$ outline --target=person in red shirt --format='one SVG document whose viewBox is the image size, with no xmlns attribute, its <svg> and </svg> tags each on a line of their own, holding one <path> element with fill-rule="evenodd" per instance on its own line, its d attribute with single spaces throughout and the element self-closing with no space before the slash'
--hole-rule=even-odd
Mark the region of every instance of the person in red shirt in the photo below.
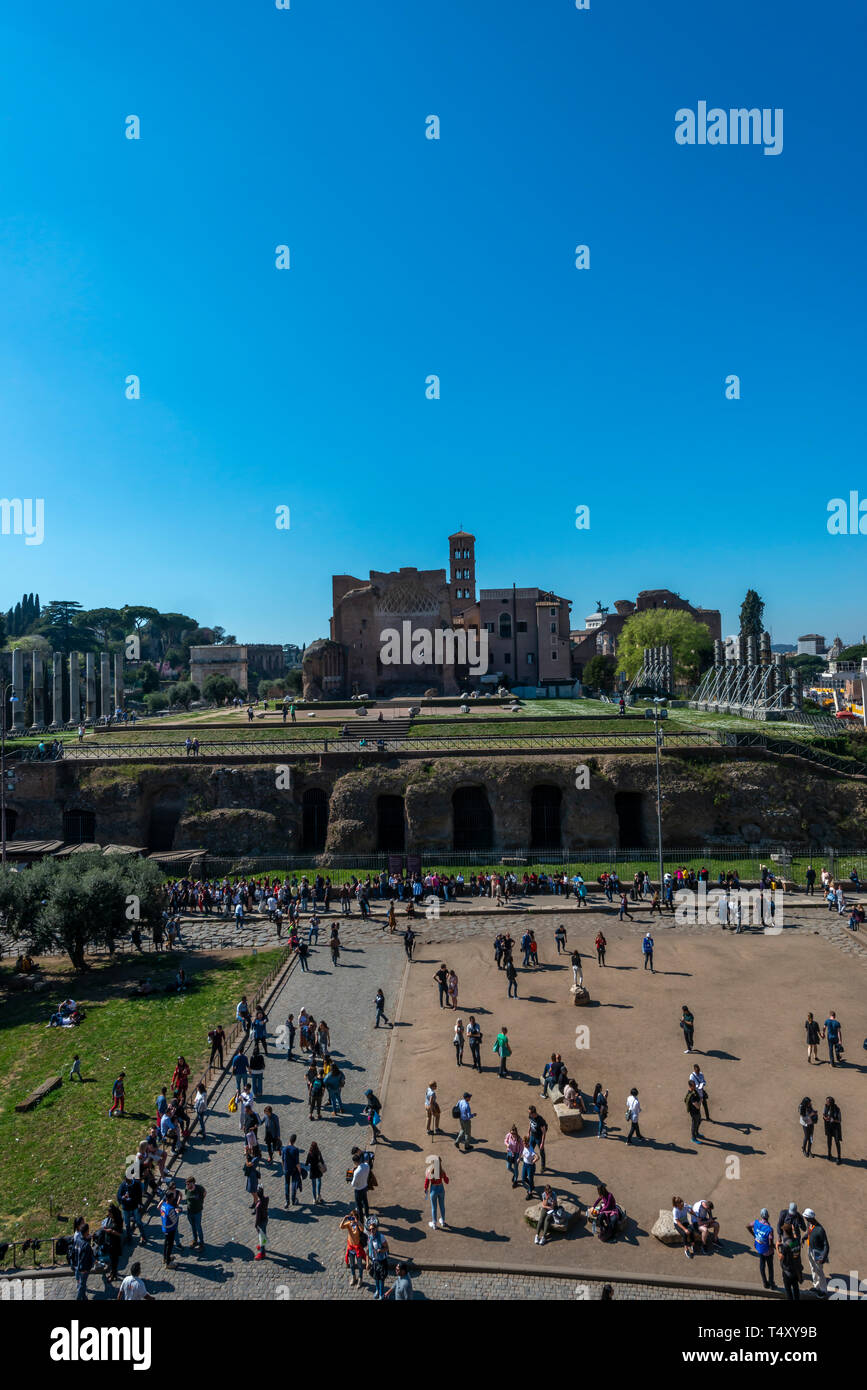
<svg viewBox="0 0 867 1390">
<path fill-rule="evenodd" d="M 441 1229 L 445 1227 L 445 1219 L 444 1186 L 450 1182 L 438 1156 L 430 1155 L 426 1160 L 426 1167 L 424 1187 L 425 1194 L 430 1197 L 431 1211 L 431 1219 L 428 1224 L 431 1229 L 436 1229 L 437 1223 Z M 436 1217 L 439 1210 L 439 1218 Z"/>
</svg>

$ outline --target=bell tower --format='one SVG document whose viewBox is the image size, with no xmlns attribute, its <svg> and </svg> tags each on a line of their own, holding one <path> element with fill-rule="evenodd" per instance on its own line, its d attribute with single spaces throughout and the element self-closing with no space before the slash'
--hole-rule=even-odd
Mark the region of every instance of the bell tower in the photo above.
<svg viewBox="0 0 867 1390">
<path fill-rule="evenodd" d="M 455 617 L 476 604 L 475 537 L 469 533 L 460 530 L 448 537 L 449 555 L 448 568 L 450 597 L 452 612 Z"/>
</svg>

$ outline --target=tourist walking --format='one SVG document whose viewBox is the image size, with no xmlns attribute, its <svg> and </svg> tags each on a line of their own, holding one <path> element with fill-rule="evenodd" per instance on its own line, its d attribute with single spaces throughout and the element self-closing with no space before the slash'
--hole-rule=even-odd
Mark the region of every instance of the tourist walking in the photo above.
<svg viewBox="0 0 867 1390">
<path fill-rule="evenodd" d="M 608 1138 L 607 1120 L 608 1112 L 608 1091 L 603 1089 L 602 1084 L 597 1082 L 593 1091 L 592 1103 L 596 1109 L 598 1117 L 598 1125 L 597 1138 Z"/>
<path fill-rule="evenodd" d="M 530 1133 L 523 1138 L 521 1157 L 521 1183 L 526 1189 L 525 1200 L 529 1200 L 535 1196 L 535 1168 L 538 1158 L 537 1152 L 533 1146 Z"/>
<path fill-rule="evenodd" d="M 481 1028 L 473 1015 L 471 1015 L 466 1030 L 467 1041 L 469 1045 L 473 1068 L 481 1073 L 482 1069 L 480 1057 L 480 1052 L 483 1036 Z"/>
<path fill-rule="evenodd" d="M 707 1084 L 706 1079 L 699 1065 L 697 1063 L 690 1074 L 689 1080 L 695 1083 L 695 1087 L 700 1099 L 704 1112 L 705 1119 L 710 1122 L 708 1103 L 709 1098 L 707 1090 Z"/>
<path fill-rule="evenodd" d="M 825 1229 L 819 1222 L 813 1209 L 808 1207 L 803 1213 L 807 1226 L 807 1234 L 803 1241 L 807 1247 L 808 1262 L 810 1267 L 813 1287 L 819 1298 L 827 1298 L 827 1281 L 823 1266 L 828 1260 L 830 1252 L 828 1239 Z"/>
<path fill-rule="evenodd" d="M 389 1028 L 393 1028 L 393 1023 L 391 1023 L 385 1013 L 385 996 L 380 986 L 377 992 L 374 1001 L 376 1011 L 375 1024 L 375 1028 L 379 1028 L 381 1019 Z"/>
<path fill-rule="evenodd" d="M 163 1254 L 163 1263 L 165 1268 L 174 1268 L 172 1253 L 176 1238 L 179 1219 L 179 1209 L 180 1193 L 169 1191 L 159 1205 L 162 1232 L 164 1237 Z"/>
<path fill-rule="evenodd" d="M 322 1178 L 327 1170 L 325 1161 L 317 1143 L 313 1140 L 307 1149 L 306 1164 L 310 1181 L 314 1205 L 323 1205 L 324 1201 L 321 1195 Z"/>
<path fill-rule="evenodd" d="M 565 953 L 567 941 L 567 934 L 564 926 L 560 923 L 555 930 L 555 939 L 557 950 L 557 954 Z"/>
<path fill-rule="evenodd" d="M 297 1135 L 293 1132 L 289 1137 L 289 1143 L 283 1147 L 281 1155 L 284 1183 L 285 1208 L 298 1204 L 297 1198 L 302 1186 L 302 1177 L 300 1163 L 300 1151 L 296 1145 Z"/>
<path fill-rule="evenodd" d="M 220 1024 L 208 1032 L 208 1040 L 210 1047 L 209 1069 L 213 1069 L 215 1062 L 221 1072 L 224 1064 L 223 1059 L 225 1040 L 225 1032 Z"/>
<path fill-rule="evenodd" d="M 207 1190 L 192 1177 L 188 1177 L 185 1183 L 186 1211 L 193 1239 L 191 1245 L 192 1249 L 205 1249 L 202 1228 L 202 1216 L 203 1206 Z"/>
<path fill-rule="evenodd" d="M 260 1184 L 256 1190 L 255 1199 L 253 1207 L 254 1215 L 254 1222 L 257 1242 L 255 1260 L 261 1260 L 265 1258 L 267 1239 L 268 1213 L 269 1199 Z"/>
<path fill-rule="evenodd" d="M 632 1088 L 626 1101 L 626 1119 L 630 1126 L 626 1139 L 626 1145 L 631 1144 L 633 1137 L 643 1140 L 639 1125 L 639 1119 L 641 1112 L 641 1107 L 638 1097 L 639 1093 L 637 1088 Z"/>
<path fill-rule="evenodd" d="M 447 991 L 450 1008 L 456 1011 L 458 1000 L 458 976 L 454 970 L 450 970 L 447 977 Z"/>
<path fill-rule="evenodd" d="M 445 1008 L 448 997 L 448 983 L 449 970 L 444 962 L 435 973 L 433 977 L 434 982 L 437 984 L 439 993 L 439 1004 L 440 1008 Z"/>
<path fill-rule="evenodd" d="M 582 961 L 581 955 L 577 949 L 574 949 L 571 954 L 571 965 L 573 977 L 573 989 L 577 989 L 582 988 L 584 983 Z"/>
<path fill-rule="evenodd" d="M 439 1126 L 440 1108 L 437 1095 L 437 1083 L 435 1079 L 429 1083 L 426 1090 L 425 1099 L 426 1133 L 437 1135 L 441 1132 Z"/>
<path fill-rule="evenodd" d="M 804 1097 L 799 1106 L 799 1119 L 802 1130 L 802 1153 L 808 1157 L 812 1157 L 812 1148 L 815 1125 L 819 1119 L 810 1097 Z"/>
<path fill-rule="evenodd" d="M 605 960 L 607 941 L 601 929 L 597 934 L 595 941 L 595 946 L 597 957 L 597 964 L 604 967 L 606 962 Z"/>
<path fill-rule="evenodd" d="M 767 1208 L 762 1208 L 759 1217 L 747 1226 L 753 1236 L 755 1250 L 759 1260 L 759 1271 L 763 1286 L 767 1289 L 775 1289 L 774 1274 L 774 1237 L 773 1228 L 769 1223 L 769 1213 Z"/>
<path fill-rule="evenodd" d="M 112 1091 L 112 1103 L 108 1113 L 109 1117 L 113 1117 L 117 1114 L 124 1115 L 125 1095 L 125 1072 L 120 1072 L 113 1084 Z"/>
<path fill-rule="evenodd" d="M 546 1169 L 546 1153 L 545 1148 L 548 1129 L 548 1123 L 538 1112 L 535 1106 L 531 1105 L 528 1109 L 528 1131 L 532 1145 L 538 1153 L 541 1165 L 540 1172 L 544 1173 Z"/>
<path fill-rule="evenodd" d="M 523 1141 L 516 1126 L 512 1125 L 509 1131 L 504 1138 L 507 1166 L 507 1171 L 512 1174 L 512 1189 L 516 1188 L 519 1184 L 518 1171 L 518 1166 L 524 1146 Z"/>
<path fill-rule="evenodd" d="M 263 1136 L 268 1155 L 268 1161 L 272 1162 L 275 1153 L 279 1153 L 281 1148 L 281 1137 L 279 1119 L 270 1106 L 264 1106 L 264 1112 L 265 1122 Z"/>
<path fill-rule="evenodd" d="M 812 1012 L 808 1012 L 805 1025 L 808 1064 L 818 1063 L 818 1047 L 822 1036 L 820 1027 Z"/>
<path fill-rule="evenodd" d="M 367 1258 L 368 1268 L 374 1283 L 374 1300 L 382 1300 L 385 1295 L 385 1281 L 387 1277 L 389 1248 L 385 1236 L 380 1232 L 378 1219 L 372 1215 L 366 1223 L 366 1230 L 368 1239 L 367 1250 Z"/>
<path fill-rule="evenodd" d="M 518 990 L 517 979 L 518 981 L 517 969 L 510 958 L 505 966 L 505 971 L 508 984 L 507 997 L 511 997 L 518 998 Z"/>
<path fill-rule="evenodd" d="M 682 1012 L 679 1026 L 682 1029 L 685 1043 L 684 1053 L 687 1054 L 693 1052 L 694 1032 L 694 1017 L 689 1008 L 685 1003 L 682 1007 Z"/>
<path fill-rule="evenodd" d="M 502 1026 L 492 1047 L 492 1051 L 499 1056 L 500 1062 L 498 1076 L 503 1077 L 508 1075 L 507 1063 L 512 1051 L 508 1037 L 508 1029 L 504 1026 Z"/>
<path fill-rule="evenodd" d="M 362 1112 L 367 1118 L 372 1131 L 371 1142 L 375 1145 L 382 1137 L 379 1127 L 382 1119 L 382 1103 L 369 1087 L 364 1093 L 366 1103 Z"/>
<path fill-rule="evenodd" d="M 702 1142 L 700 1137 L 699 1130 L 701 1118 L 701 1100 L 695 1082 L 690 1079 L 684 1101 L 690 1121 L 692 1142 L 697 1144 Z"/>
<path fill-rule="evenodd" d="M 843 1053 L 842 1028 L 834 1010 L 825 1021 L 822 1033 L 822 1038 L 827 1040 L 828 1044 L 829 1060 L 832 1067 L 840 1064 Z"/>
<path fill-rule="evenodd" d="M 644 959 L 644 969 L 650 969 L 651 973 L 655 973 L 653 962 L 654 941 L 649 931 L 644 936 L 642 943 L 642 951 Z"/>
<path fill-rule="evenodd" d="M 832 1160 L 832 1144 L 836 1146 L 837 1160 L 838 1165 L 842 1163 L 841 1151 L 842 1129 L 842 1121 L 841 1110 L 835 1101 L 833 1096 L 827 1096 L 823 1112 L 823 1119 L 827 1148 L 827 1159 Z"/>
<path fill-rule="evenodd" d="M 431 1219 L 428 1224 L 431 1229 L 436 1229 L 437 1223 L 441 1229 L 445 1227 L 445 1211 L 444 1186 L 449 1183 L 449 1179 L 442 1166 L 440 1158 L 434 1155 L 429 1155 L 426 1160 L 426 1166 L 424 1186 L 425 1194 L 430 1197 Z"/>
<path fill-rule="evenodd" d="M 264 1056 L 259 1049 L 258 1041 L 254 1046 L 249 1062 L 253 1097 L 261 1097 L 263 1093 L 264 1070 L 266 1065 Z"/>
<path fill-rule="evenodd" d="M 471 1094 L 466 1092 L 454 1108 L 453 1117 L 459 1121 L 459 1130 L 454 1142 L 455 1148 L 459 1148 L 463 1142 L 467 1153 L 473 1144 L 472 1133 L 472 1120 L 475 1116 L 470 1108 Z"/>
<path fill-rule="evenodd" d="M 201 1130 L 202 1137 L 205 1141 L 207 1137 L 205 1125 L 205 1121 L 207 1114 L 207 1092 L 204 1083 L 198 1082 L 193 1100 L 193 1106 L 195 1113 L 195 1117 L 193 1121 L 193 1129 L 198 1122 Z"/>
<path fill-rule="evenodd" d="M 453 1040 L 453 1045 L 455 1050 L 457 1066 L 461 1068 L 464 1049 L 464 1028 L 462 1020 L 458 1019 L 455 1024 Z"/>
<path fill-rule="evenodd" d="M 791 1223 L 787 1221 L 783 1225 L 782 1230 L 776 1246 L 786 1298 L 791 1301 L 800 1301 L 800 1282 L 803 1277 L 801 1258 L 801 1244 L 793 1229 Z"/>
</svg>

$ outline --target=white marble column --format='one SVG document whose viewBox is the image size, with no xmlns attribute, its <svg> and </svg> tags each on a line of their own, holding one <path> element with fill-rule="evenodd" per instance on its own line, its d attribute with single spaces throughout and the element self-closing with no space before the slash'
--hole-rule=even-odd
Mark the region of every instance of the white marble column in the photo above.
<svg viewBox="0 0 867 1390">
<path fill-rule="evenodd" d="M 95 655 L 92 651 L 86 652 L 85 663 L 85 719 L 91 725 L 97 717 L 96 682 Z"/>
<path fill-rule="evenodd" d="M 103 718 L 109 718 L 113 712 L 111 701 L 112 692 L 111 688 L 110 655 L 104 651 L 100 656 L 100 713 Z"/>
<path fill-rule="evenodd" d="M 53 655 L 53 691 L 52 714 L 52 725 L 56 728 L 61 728 L 63 724 L 63 654 L 56 651 Z"/>
<path fill-rule="evenodd" d="M 44 729 L 45 721 L 43 671 L 42 656 L 41 652 L 36 651 L 32 652 L 32 671 L 33 709 L 32 730 L 38 730 Z"/>
<path fill-rule="evenodd" d="M 121 654 L 115 653 L 113 659 L 113 669 L 114 709 L 123 709 L 124 700 L 123 659 Z"/>
<path fill-rule="evenodd" d="M 24 652 L 20 649 L 15 649 L 12 654 L 12 694 L 14 702 L 12 706 L 12 731 L 23 731 L 26 726 L 24 677 Z"/>
<path fill-rule="evenodd" d="M 79 652 L 72 652 L 69 657 L 69 723 L 78 725 L 81 715 L 80 664 Z"/>
</svg>

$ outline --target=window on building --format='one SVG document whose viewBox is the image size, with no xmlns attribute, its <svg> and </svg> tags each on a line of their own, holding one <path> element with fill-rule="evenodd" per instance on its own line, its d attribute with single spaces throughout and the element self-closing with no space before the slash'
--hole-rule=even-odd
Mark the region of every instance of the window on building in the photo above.
<svg viewBox="0 0 867 1390">
<path fill-rule="evenodd" d="M 551 657 L 552 661 L 556 661 L 558 658 L 558 654 L 556 650 L 552 650 Z"/>
<path fill-rule="evenodd" d="M 495 626 L 493 622 L 484 622 L 484 628 L 488 633 L 493 634 L 495 629 Z"/>
<path fill-rule="evenodd" d="M 503 656 L 504 664 L 511 664 L 511 652 L 506 651 Z"/>
<path fill-rule="evenodd" d="M 499 636 L 502 638 L 511 638 L 512 634 L 512 623 L 510 614 L 507 612 L 500 614 L 499 621 Z"/>
<path fill-rule="evenodd" d="M 556 611 L 557 611 L 555 607 L 551 607 L 550 610 L 550 614 L 552 617 L 556 616 Z"/>
<path fill-rule="evenodd" d="M 526 661 L 528 665 L 532 666 L 535 662 L 535 654 L 531 652 L 527 654 Z"/>
<path fill-rule="evenodd" d="M 466 548 L 463 552 L 463 558 L 469 559 L 470 557 L 470 550 Z"/>
<path fill-rule="evenodd" d="M 454 554 L 454 558 L 456 559 L 460 559 L 461 557 L 461 553 L 460 549 L 455 549 Z"/>
<path fill-rule="evenodd" d="M 517 621 L 516 626 L 516 631 L 519 633 L 527 633 L 527 621 Z"/>
<path fill-rule="evenodd" d="M 555 621 L 550 624 L 550 630 L 552 634 L 556 634 L 557 630 L 557 625 Z"/>
</svg>

